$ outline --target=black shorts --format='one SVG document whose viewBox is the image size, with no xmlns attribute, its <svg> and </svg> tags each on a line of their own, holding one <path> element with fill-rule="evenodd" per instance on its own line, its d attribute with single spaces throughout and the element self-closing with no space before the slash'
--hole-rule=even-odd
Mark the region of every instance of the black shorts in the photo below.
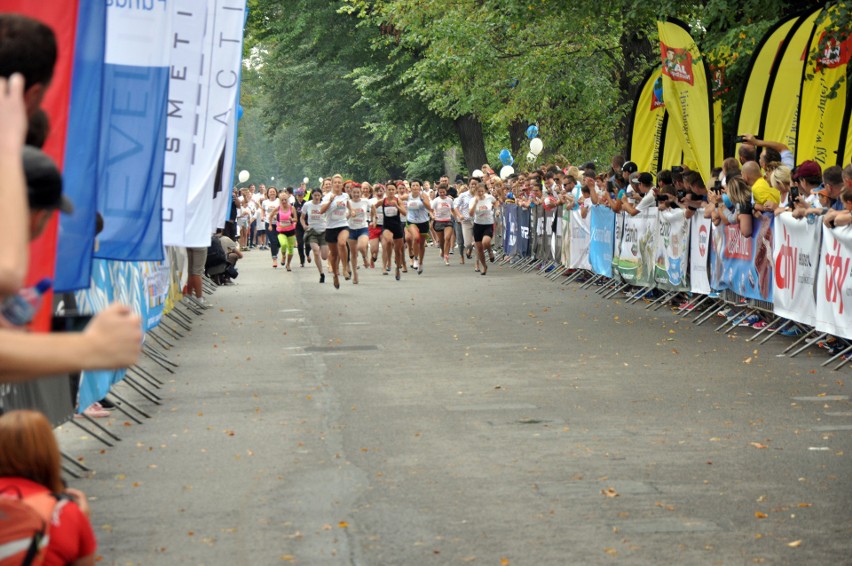
<svg viewBox="0 0 852 566">
<path fill-rule="evenodd" d="M 394 240 L 399 239 L 403 239 L 404 235 L 403 227 L 401 223 L 390 223 L 385 222 L 384 231 L 390 231 Z"/>
<path fill-rule="evenodd" d="M 424 235 L 429 234 L 429 221 L 419 223 L 407 223 L 407 226 L 416 226 L 420 234 Z"/>
<path fill-rule="evenodd" d="M 451 228 L 453 224 L 449 221 L 434 221 L 433 224 L 434 229 L 438 232 L 442 232 L 447 228 Z"/>
<path fill-rule="evenodd" d="M 483 225 L 485 224 L 478 224 L 474 223 L 473 228 L 474 242 L 481 242 L 486 234 L 489 238 L 493 238 L 493 224 Z"/>
<path fill-rule="evenodd" d="M 332 228 L 326 229 L 325 234 L 325 241 L 330 244 L 334 244 L 338 242 L 338 236 L 342 231 L 346 231 L 348 235 L 349 228 L 346 226 L 338 228 Z"/>
</svg>

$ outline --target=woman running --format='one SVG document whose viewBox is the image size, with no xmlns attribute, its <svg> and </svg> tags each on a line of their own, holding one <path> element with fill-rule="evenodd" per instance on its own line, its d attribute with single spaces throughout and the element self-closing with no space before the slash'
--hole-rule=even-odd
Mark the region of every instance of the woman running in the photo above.
<svg viewBox="0 0 852 566">
<path fill-rule="evenodd" d="M 339 274 L 342 259 L 348 255 L 347 242 L 349 233 L 347 220 L 347 216 L 349 195 L 343 192 L 343 177 L 336 173 L 331 179 L 332 187 L 331 192 L 324 197 L 320 212 L 327 215 L 327 225 L 325 235 L 326 241 L 329 245 L 329 253 L 334 285 L 339 290 Z"/>
<path fill-rule="evenodd" d="M 445 265 L 449 266 L 449 253 L 452 242 L 451 237 L 453 229 L 452 221 L 453 200 L 447 196 L 447 190 L 448 188 L 446 184 L 439 184 L 437 191 L 437 196 L 431 203 L 433 211 L 433 228 L 437 238 L 436 240 L 441 252 Z"/>
<path fill-rule="evenodd" d="M 318 190 L 311 191 L 311 200 L 302 206 L 301 223 L 305 231 L 304 236 L 304 243 L 313 254 L 315 264 L 318 269 L 320 276 L 319 283 L 325 283 L 325 277 L 323 263 L 328 259 L 329 253 L 329 248 L 325 239 L 326 223 L 326 217 L 321 211 L 322 192 Z"/>
<path fill-rule="evenodd" d="M 296 228 L 298 216 L 295 208 L 285 196 L 280 201 L 277 217 L 278 222 L 277 229 L 277 234 L 282 256 L 282 263 L 286 262 L 285 266 L 287 271 L 291 271 L 291 261 L 295 253 L 296 239 Z"/>
<path fill-rule="evenodd" d="M 494 214 L 494 204 L 496 200 L 492 195 L 488 194 L 484 185 L 479 185 L 474 194 L 470 207 L 470 212 L 474 219 L 473 230 L 473 237 L 477 255 L 477 263 L 481 265 L 481 275 L 487 275 L 487 266 L 485 258 L 485 249 L 488 249 L 490 259 L 493 263 L 494 257 L 491 248 L 491 240 L 493 236 Z"/>
<path fill-rule="evenodd" d="M 365 269 L 369 267 L 367 259 L 367 252 L 369 237 L 368 222 L 372 219 L 371 206 L 368 200 L 361 198 L 361 186 L 355 183 L 351 188 L 351 199 L 347 202 L 348 216 L 350 259 L 350 265 L 352 269 L 352 279 L 354 285 L 359 283 L 357 254 L 361 253 Z"/>
<path fill-rule="evenodd" d="M 269 187 L 266 194 L 266 198 L 261 204 L 265 216 L 266 224 L 266 237 L 272 258 L 272 267 L 277 269 L 278 265 L 279 242 L 277 235 L 277 215 L 276 213 L 280 206 L 280 201 L 276 187 Z"/>
<path fill-rule="evenodd" d="M 383 222 L 382 242 L 385 268 L 382 274 L 387 274 L 390 270 L 390 255 L 392 249 L 395 262 L 395 280 L 400 281 L 400 267 L 404 265 L 404 231 L 401 216 L 407 214 L 406 206 L 396 195 L 396 187 L 393 183 L 389 183 L 386 188 L 386 196 L 381 203 Z"/>
<path fill-rule="evenodd" d="M 422 192 L 420 180 L 412 180 L 411 185 L 411 191 L 406 204 L 407 210 L 407 227 L 411 240 L 411 245 L 415 258 L 412 266 L 418 274 L 422 274 L 427 236 L 429 235 L 429 221 L 432 210 L 428 195 Z"/>
<path fill-rule="evenodd" d="M 371 258 L 370 267 L 375 269 L 375 263 L 378 257 L 379 246 L 379 242 L 383 229 L 383 219 L 380 204 L 384 197 L 384 186 L 378 183 L 374 189 L 374 196 L 370 200 L 373 215 L 369 230 L 369 239 Z"/>
</svg>

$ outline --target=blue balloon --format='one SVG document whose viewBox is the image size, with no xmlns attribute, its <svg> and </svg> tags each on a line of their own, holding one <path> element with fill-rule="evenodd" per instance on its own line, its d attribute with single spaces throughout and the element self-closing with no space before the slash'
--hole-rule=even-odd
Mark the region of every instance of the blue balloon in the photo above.
<svg viewBox="0 0 852 566">
<path fill-rule="evenodd" d="M 530 139 L 537 137 L 539 131 L 537 126 L 535 125 L 531 125 L 527 128 L 526 132 L 526 136 Z"/>
<path fill-rule="evenodd" d="M 238 105 L 237 112 L 237 117 L 238 121 L 242 119 L 244 112 L 244 108 L 240 105 Z"/>
<path fill-rule="evenodd" d="M 508 165 L 507 161 L 511 160 L 511 154 L 509 150 L 504 148 L 500 151 L 499 158 L 501 162 L 505 165 Z"/>
</svg>

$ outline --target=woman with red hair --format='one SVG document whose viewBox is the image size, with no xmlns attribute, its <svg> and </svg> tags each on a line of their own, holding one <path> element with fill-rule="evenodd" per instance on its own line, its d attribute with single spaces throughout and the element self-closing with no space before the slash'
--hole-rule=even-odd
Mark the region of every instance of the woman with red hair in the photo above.
<svg viewBox="0 0 852 566">
<path fill-rule="evenodd" d="M 21 498 L 39 512 L 49 525 L 47 546 L 44 556 L 43 566 L 73 565 L 78 566 L 90 566 L 95 564 L 96 541 L 89 520 L 89 507 L 85 496 L 81 491 L 65 488 L 61 476 L 61 460 L 59 448 L 50 423 L 45 416 L 36 411 L 18 410 L 0 416 L 0 497 Z"/>
</svg>

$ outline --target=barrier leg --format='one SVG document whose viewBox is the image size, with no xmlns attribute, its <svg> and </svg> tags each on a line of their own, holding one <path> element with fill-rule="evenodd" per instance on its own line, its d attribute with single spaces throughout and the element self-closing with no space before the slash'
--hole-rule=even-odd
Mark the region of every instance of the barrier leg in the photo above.
<svg viewBox="0 0 852 566">
<path fill-rule="evenodd" d="M 627 304 L 635 303 L 644 298 L 646 294 L 653 290 L 648 287 L 641 287 L 637 293 L 636 293 L 627 300 Z"/>
<path fill-rule="evenodd" d="M 80 479 L 83 477 L 65 464 L 63 463 L 61 466 L 62 470 L 67 474 L 72 477 L 76 479 Z"/>
<path fill-rule="evenodd" d="M 114 433 L 109 430 L 94 419 L 83 413 L 82 418 L 87 422 L 101 431 L 108 436 L 116 441 L 121 441 L 122 439 Z"/>
<path fill-rule="evenodd" d="M 746 342 L 750 342 L 754 340 L 763 333 L 767 331 L 772 325 L 778 323 L 781 319 L 781 317 L 775 316 L 771 322 L 768 322 L 766 326 L 760 330 L 750 338 L 746 339 Z"/>
<path fill-rule="evenodd" d="M 82 425 L 77 418 L 73 418 L 68 422 L 71 422 L 79 428 L 102 443 L 108 447 L 112 447 L 115 446 L 111 442 L 104 438 L 103 438 L 96 433 Z"/>
<path fill-rule="evenodd" d="M 811 329 L 811 330 L 802 335 L 799 339 L 795 341 L 783 351 L 786 353 L 793 349 L 800 344 L 804 342 L 812 335 L 817 331 L 815 329 Z"/>
<path fill-rule="evenodd" d="M 728 322 L 731 322 L 731 326 L 723 334 L 727 334 L 739 326 L 739 324 L 747 318 L 758 313 L 758 309 L 746 309 L 744 314 L 742 316 L 734 318 L 734 320 Z"/>
<path fill-rule="evenodd" d="M 840 369 L 852 360 L 852 356 L 846 356 L 841 362 L 841 363 L 834 368 L 834 372 Z"/>
<path fill-rule="evenodd" d="M 805 350 L 811 347 L 816 345 L 818 341 L 822 339 L 829 335 L 826 333 L 822 333 L 814 339 L 808 341 L 802 346 L 798 349 L 790 353 L 788 357 L 794 357 Z"/>
<path fill-rule="evenodd" d="M 118 394 L 113 391 L 110 391 L 110 395 L 114 396 L 117 399 L 123 404 L 131 408 L 135 411 L 147 418 L 151 418 L 151 416 L 147 413 L 123 398 Z M 143 422 L 133 418 L 139 425 Z M 121 411 L 129 416 L 131 415 L 125 411 Z"/>
<path fill-rule="evenodd" d="M 161 389 L 163 383 L 156 379 L 152 380 L 146 374 L 139 371 L 135 365 L 134 367 L 128 368 L 127 371 L 128 373 L 133 372 L 134 375 L 138 377 L 145 382 L 156 389 Z"/>
<path fill-rule="evenodd" d="M 785 328 L 792 324 L 793 320 L 786 320 L 782 325 L 771 331 L 769 335 L 762 340 L 759 344 L 763 344 L 769 340 Z"/>
<path fill-rule="evenodd" d="M 610 300 L 612 298 L 625 289 L 629 285 L 626 283 L 621 283 L 603 297 Z"/>
<path fill-rule="evenodd" d="M 852 352 L 852 346 L 848 346 L 844 350 L 833 356 L 820 365 L 824 367 L 840 358 L 849 353 Z M 843 366 L 842 365 L 835 368 L 836 369 Z"/>
<path fill-rule="evenodd" d="M 697 307 L 707 300 L 709 297 L 709 295 L 705 295 L 696 302 L 692 304 L 693 309 L 683 309 L 683 312 L 677 315 L 684 318 L 692 312 L 697 309 Z"/>
<path fill-rule="evenodd" d="M 80 469 L 86 472 L 92 472 L 93 470 L 72 457 L 64 452 L 60 452 L 62 458 L 74 465 Z"/>
<path fill-rule="evenodd" d="M 601 279 L 604 276 L 593 274 L 593 276 L 587 281 L 581 285 L 580 289 L 585 289 L 589 287 L 594 284 L 597 280 Z"/>
<path fill-rule="evenodd" d="M 699 326 L 708 320 L 718 312 L 722 310 L 726 305 L 723 301 L 719 301 L 719 303 L 711 307 L 707 312 L 700 315 L 695 319 L 694 318 L 693 323 Z"/>
<path fill-rule="evenodd" d="M 679 292 L 675 291 L 671 291 L 665 293 L 653 301 L 645 307 L 645 310 L 649 310 L 653 306 L 660 303 L 658 307 L 653 310 L 656 311 L 660 307 L 664 305 L 667 300 L 671 297 L 675 296 Z"/>
<path fill-rule="evenodd" d="M 124 379 L 121 381 L 129 387 L 156 405 L 161 405 L 161 399 L 155 394 L 151 392 L 139 384 L 129 376 L 125 375 Z"/>
<path fill-rule="evenodd" d="M 146 335 L 156 342 L 162 347 L 166 349 L 169 349 L 173 347 L 173 344 L 169 343 L 169 342 L 152 331 L 149 331 Z"/>
<path fill-rule="evenodd" d="M 119 404 L 114 404 L 116 409 L 127 417 L 132 420 L 138 424 L 143 424 L 143 421 L 139 420 L 136 416 L 126 410 Z M 111 391 L 110 394 L 116 397 L 116 399 L 121 399 Z"/>
</svg>

